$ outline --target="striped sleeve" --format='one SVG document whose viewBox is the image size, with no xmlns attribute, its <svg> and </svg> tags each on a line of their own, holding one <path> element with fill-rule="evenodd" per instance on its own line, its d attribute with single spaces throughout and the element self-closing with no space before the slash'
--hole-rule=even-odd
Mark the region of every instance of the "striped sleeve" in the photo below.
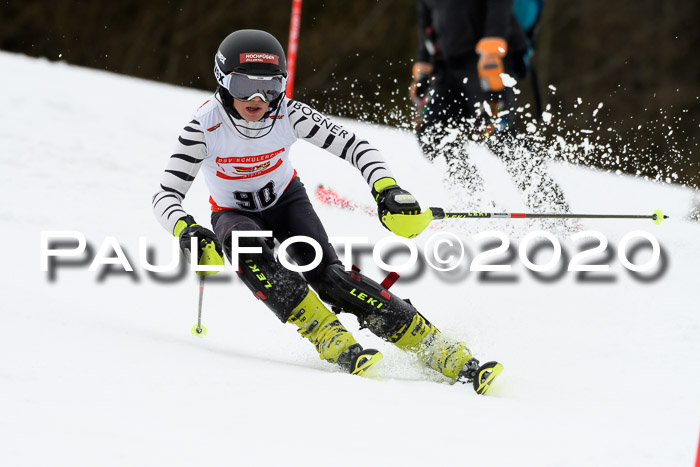
<svg viewBox="0 0 700 467">
<path fill-rule="evenodd" d="M 393 176 L 382 154 L 372 145 L 368 141 L 361 138 L 348 129 L 336 123 L 307 105 L 291 99 L 287 100 L 288 116 L 297 138 L 307 141 L 321 148 L 326 150 L 350 163 L 358 169 L 370 187 L 379 179 Z"/>
<path fill-rule="evenodd" d="M 153 212 L 160 223 L 169 233 L 173 233 L 175 225 L 180 218 L 187 215 L 182 206 L 182 202 L 194 179 L 197 174 L 206 155 L 206 142 L 200 123 L 196 120 L 192 120 L 183 128 L 178 139 L 174 152 L 170 157 L 161 178 L 160 188 L 152 198 Z"/>
</svg>

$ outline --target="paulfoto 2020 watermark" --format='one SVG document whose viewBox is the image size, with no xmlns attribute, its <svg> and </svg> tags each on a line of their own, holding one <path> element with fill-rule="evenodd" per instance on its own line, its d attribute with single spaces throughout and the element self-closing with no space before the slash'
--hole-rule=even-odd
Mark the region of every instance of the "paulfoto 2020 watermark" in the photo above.
<svg viewBox="0 0 700 467">
<path fill-rule="evenodd" d="M 551 281 L 552 277 L 560 278 L 564 273 L 610 273 L 612 263 L 617 262 L 636 277 L 645 279 L 661 277 L 668 265 L 668 258 L 658 240 L 649 232 L 638 230 L 627 232 L 614 247 L 600 231 L 589 230 L 576 233 L 567 238 L 569 245 L 578 245 L 577 251 L 569 253 L 556 236 L 549 232 L 539 230 L 528 233 L 515 244 L 501 231 L 486 231 L 467 237 L 444 231 L 433 233 L 419 246 L 414 241 L 389 234 L 371 245 L 368 237 L 330 237 L 328 241 L 343 253 L 340 258 L 348 271 L 363 256 L 371 255 L 372 261 L 378 268 L 388 272 L 411 273 L 416 277 L 427 270 L 440 274 L 472 272 L 485 274 L 512 273 L 517 262 L 535 276 Z M 145 237 L 138 237 L 137 269 L 131 256 L 115 236 L 104 237 L 97 251 L 82 232 L 72 230 L 42 231 L 40 235 L 40 267 L 53 282 L 60 268 L 86 268 L 90 272 L 97 272 L 103 278 L 116 272 L 138 274 L 139 268 L 150 277 L 166 282 L 179 279 L 188 271 L 238 271 L 239 254 L 260 254 L 262 248 L 240 246 L 240 237 L 273 237 L 272 231 L 234 231 L 229 239 L 231 253 L 230 264 L 225 266 L 210 266 L 187 263 L 180 253 L 179 239 L 173 237 L 170 244 L 171 250 L 168 262 L 156 264 L 153 244 Z M 301 273 L 314 269 L 322 262 L 322 246 L 314 239 L 303 235 L 285 239 L 277 248 L 277 258 L 283 267 Z M 289 260 L 286 251 L 292 245 L 299 242 L 309 244 L 317 253 L 310 264 L 298 265 Z M 635 259 L 645 250 L 650 250 L 642 262 Z M 544 260 L 538 260 L 542 254 L 548 257 Z"/>
</svg>

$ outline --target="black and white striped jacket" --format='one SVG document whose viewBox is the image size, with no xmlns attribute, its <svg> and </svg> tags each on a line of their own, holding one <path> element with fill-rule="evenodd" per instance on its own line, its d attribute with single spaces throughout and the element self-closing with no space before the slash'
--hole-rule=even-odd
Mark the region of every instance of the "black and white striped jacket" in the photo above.
<svg viewBox="0 0 700 467">
<path fill-rule="evenodd" d="M 235 209 L 251 211 L 261 211 L 274 205 L 296 174 L 289 158 L 289 148 L 297 139 L 303 139 L 347 161 L 359 170 L 370 187 L 378 180 L 385 177 L 393 177 L 381 153 L 367 141 L 303 103 L 284 98 L 276 112 L 266 114 L 259 122 L 250 122 L 232 117 L 214 95 L 195 112 L 194 117 L 181 131 L 175 150 L 169 159 L 161 180 L 160 189 L 152 198 L 154 214 L 165 229 L 172 233 L 177 220 L 186 215 L 182 202 L 195 177 L 202 170 L 211 196 L 212 210 Z"/>
</svg>

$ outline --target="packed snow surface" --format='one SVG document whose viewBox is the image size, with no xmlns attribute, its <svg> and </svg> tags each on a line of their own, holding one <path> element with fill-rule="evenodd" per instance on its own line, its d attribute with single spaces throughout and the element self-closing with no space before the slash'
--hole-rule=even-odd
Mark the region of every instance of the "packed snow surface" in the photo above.
<svg viewBox="0 0 700 467">
<path fill-rule="evenodd" d="M 609 265 L 608 272 L 567 272 L 567 263 L 586 245 L 556 233 L 563 255 L 550 272 L 529 271 L 518 251 L 527 234 L 543 226 L 526 220 L 451 220 L 438 222 L 414 241 L 421 254 L 431 235 L 453 233 L 466 245 L 466 256 L 455 272 L 439 273 L 422 261 L 404 273 L 391 292 L 407 298 L 448 336 L 465 341 L 478 359 L 502 361 L 505 369 L 489 396 L 477 396 L 469 385 L 453 385 L 363 329 L 352 315 L 339 315 L 363 345 L 380 349 L 385 355 L 374 380 L 339 373 L 288 325 L 281 324 L 229 270 L 206 281 L 202 319 L 209 332 L 202 340 L 189 334 L 197 320 L 198 282 L 193 272 L 148 274 L 140 257 L 139 237 L 145 237 L 158 265 L 172 258 L 170 238 L 151 213 L 151 199 L 180 130 L 209 94 L 2 52 L 0 56 L 0 164 L 0 227 L 2 243 L 0 370 L 0 466 L 148 466 L 239 465 L 360 466 L 455 465 L 524 466 L 693 466 L 700 427 L 700 325 L 699 299 L 700 225 L 686 220 L 694 193 L 689 189 L 552 162 L 548 169 L 563 189 L 573 212 L 650 214 L 659 208 L 671 217 L 659 227 L 648 220 L 583 220 L 575 229 L 598 231 L 609 245 L 582 263 Z M 312 193 L 322 183 L 359 205 L 373 205 L 368 187 L 354 167 L 326 152 L 300 141 L 291 150 L 294 164 L 331 236 L 367 236 L 370 242 L 350 260 L 378 281 L 386 274 L 373 262 L 371 247 L 389 235 L 374 216 L 320 204 Z M 443 183 L 443 166 L 425 161 L 412 134 L 346 119 L 339 120 L 381 149 L 402 186 L 412 192 L 425 207 L 455 205 Z M 488 193 L 497 207 L 521 213 L 527 209 L 499 160 L 483 149 L 472 148 L 473 157 L 486 181 Z M 81 231 L 89 250 L 75 258 L 59 258 L 51 273 L 40 270 L 41 237 L 52 231 Z M 499 245 L 494 233 L 477 241 L 474 236 L 494 229 L 506 233 L 511 252 L 484 258 L 485 263 L 511 265 L 511 271 L 486 273 L 468 270 L 476 252 Z M 200 176 L 186 198 L 184 207 L 205 225 L 209 223 L 208 192 Z M 534 240 L 526 248 L 534 264 L 545 264 L 554 255 L 549 242 Z M 94 257 L 116 257 L 115 244 L 135 271 L 125 273 L 121 265 L 89 267 Z M 624 252 L 632 264 L 653 264 L 648 272 L 632 273 L 617 254 L 624 236 L 637 230 Z M 659 259 L 655 262 L 650 244 L 639 230 L 659 241 Z M 406 263 L 409 254 L 398 253 L 389 262 Z"/>
</svg>

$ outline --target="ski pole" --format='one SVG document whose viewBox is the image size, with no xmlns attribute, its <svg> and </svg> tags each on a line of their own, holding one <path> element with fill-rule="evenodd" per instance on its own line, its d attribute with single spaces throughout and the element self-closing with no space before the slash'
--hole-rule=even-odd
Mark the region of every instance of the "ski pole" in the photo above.
<svg viewBox="0 0 700 467">
<path fill-rule="evenodd" d="M 553 213 L 549 214 L 543 213 L 496 213 L 474 212 L 445 212 L 442 208 L 432 207 L 428 209 L 432 214 L 432 219 L 467 218 L 491 218 L 495 219 L 532 218 L 547 218 L 560 219 L 577 218 L 624 219 L 652 219 L 658 226 L 664 219 L 668 219 L 669 216 L 663 214 L 661 210 L 656 210 L 650 215 L 614 214 L 584 214 L 562 213 Z"/>
<path fill-rule="evenodd" d="M 555 214 L 533 213 L 509 213 L 465 212 L 445 212 L 443 208 L 432 207 L 419 214 L 412 215 L 384 213 L 381 218 L 383 223 L 395 234 L 408 238 L 413 238 L 420 234 L 434 220 L 463 218 L 476 219 L 484 219 L 543 218 L 582 218 L 621 219 L 650 219 L 658 226 L 663 220 L 668 218 L 659 210 L 654 211 L 651 215 L 611 214 L 577 214 L 559 213 Z"/>
<path fill-rule="evenodd" d="M 199 282 L 199 297 L 198 316 L 198 320 L 197 324 L 192 327 L 191 331 L 192 335 L 202 338 L 207 332 L 206 327 L 201 324 L 203 298 L 204 286 L 205 275 L 201 274 Z"/>
</svg>

